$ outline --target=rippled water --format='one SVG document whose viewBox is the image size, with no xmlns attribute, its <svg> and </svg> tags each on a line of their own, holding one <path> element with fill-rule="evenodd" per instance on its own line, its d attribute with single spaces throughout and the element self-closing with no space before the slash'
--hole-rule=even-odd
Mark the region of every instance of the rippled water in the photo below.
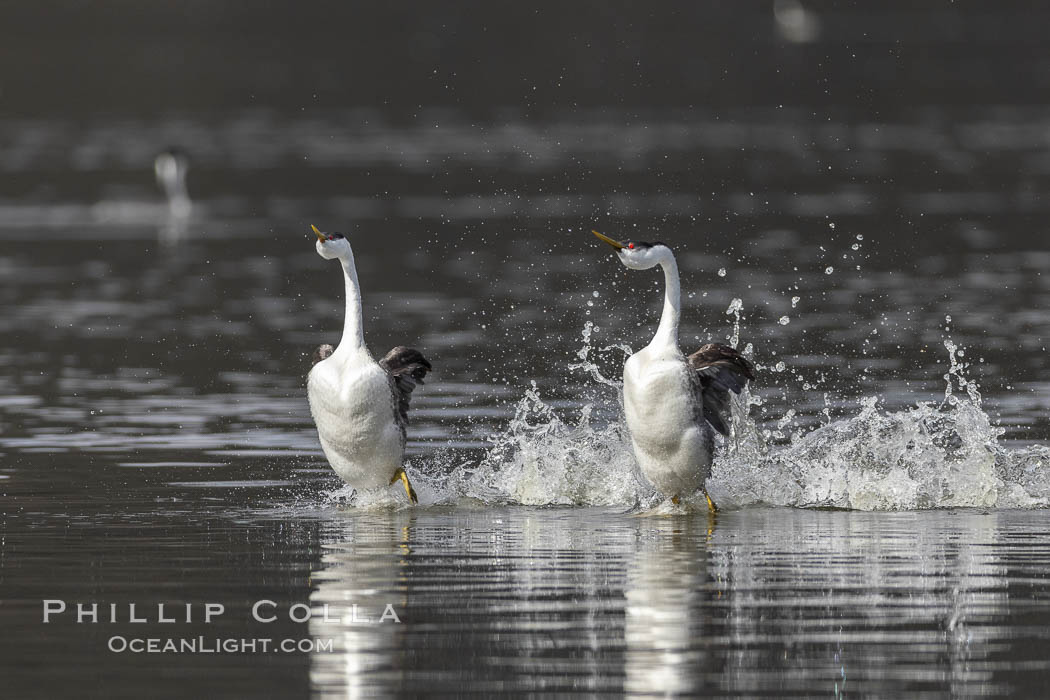
<svg viewBox="0 0 1050 700">
<path fill-rule="evenodd" d="M 357 111 L 293 120 L 259 112 L 210 121 L 4 122 L 0 202 L 0 480 L 0 617 L 9 633 L 0 644 L 19 691 L 89 686 L 116 694 L 363 694 L 479 690 L 831 695 L 994 695 L 1038 692 L 1046 678 L 1048 442 L 1050 257 L 1044 246 L 1050 114 L 1001 108 L 950 120 L 931 112 L 900 123 L 816 122 L 800 114 L 623 119 L 604 112 L 576 121 L 474 125 L 440 113 L 403 127 Z M 674 246 L 683 272 L 683 345 L 738 338 L 761 369 L 709 486 L 725 509 L 717 519 L 660 504 L 636 471 L 621 421 L 617 382 L 625 353 L 648 342 L 660 304 L 658 274 L 627 273 L 588 233 L 591 227 Z M 409 465 L 422 505 L 406 509 L 395 492 L 352 497 L 327 467 L 310 421 L 303 385 L 313 347 L 337 339 L 344 307 L 338 269 L 313 253 L 309 223 L 350 234 L 364 289 L 367 340 L 376 353 L 401 342 L 422 348 L 436 369 L 413 401 Z M 303 653 L 134 654 L 106 650 L 113 636 L 332 639 L 333 650 Z M 152 183 L 152 156 L 170 142 L 192 153 L 190 216 L 173 216 Z M 212 622 L 128 624 L 129 602 L 144 608 L 222 603 L 228 612 Z M 77 625 L 74 611 L 42 624 L 44 599 L 121 604 L 121 622 Z M 294 604 L 330 605 L 335 622 L 288 620 Z M 377 618 L 389 604 L 402 622 L 354 624 L 346 607 Z M 275 602 L 276 622 L 253 621 L 250 609 L 259 599 Z"/>
</svg>

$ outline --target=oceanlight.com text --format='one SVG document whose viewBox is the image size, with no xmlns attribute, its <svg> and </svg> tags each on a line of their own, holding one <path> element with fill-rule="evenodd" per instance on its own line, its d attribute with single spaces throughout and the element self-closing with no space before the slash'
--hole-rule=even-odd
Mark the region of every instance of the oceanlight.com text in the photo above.
<svg viewBox="0 0 1050 700">
<path fill-rule="evenodd" d="M 141 638 L 116 635 L 108 639 L 107 646 L 110 652 L 139 654 L 146 653 L 207 654 L 224 653 L 228 654 L 275 653 L 331 653 L 334 648 L 334 640 L 330 638 L 273 639 L 269 638 L 219 638 L 202 636 L 190 638 Z"/>
</svg>

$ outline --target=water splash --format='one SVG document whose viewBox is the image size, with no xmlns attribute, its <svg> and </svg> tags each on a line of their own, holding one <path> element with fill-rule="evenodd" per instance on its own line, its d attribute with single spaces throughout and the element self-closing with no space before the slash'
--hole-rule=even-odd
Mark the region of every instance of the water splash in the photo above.
<svg viewBox="0 0 1050 700">
<path fill-rule="evenodd" d="M 807 433 L 795 432 L 785 445 L 768 445 L 764 436 L 771 432 L 756 423 L 750 410 L 763 402 L 748 389 L 731 401 L 733 420 L 730 435 L 720 443 L 707 489 L 721 508 L 767 505 L 868 510 L 900 510 L 942 508 L 1050 508 L 1050 447 L 1006 448 L 997 442 L 1004 430 L 992 424 L 982 407 L 978 386 L 965 375 L 964 351 L 946 339 L 949 361 L 944 402 L 890 412 L 880 409 L 878 397 L 863 398 L 854 417 L 826 423 Z M 441 458 L 435 456 L 421 471 L 408 468 L 423 505 L 457 502 L 465 498 L 488 504 L 559 505 L 619 505 L 662 512 L 661 500 L 637 468 L 622 411 L 622 383 L 603 375 L 594 357 L 613 350 L 630 355 L 629 346 L 593 347 L 594 325 L 588 321 L 583 330 L 583 344 L 569 370 L 583 373 L 594 385 L 585 392 L 591 399 L 570 416 L 563 416 L 544 400 L 535 382 L 524 393 L 507 428 L 490 439 L 492 444 L 478 463 L 454 465 L 440 477 L 427 476 Z M 350 495 L 344 490 L 333 494 L 359 507 L 396 508 L 392 495 Z M 739 343 L 741 302 L 735 299 L 727 312 L 736 316 L 731 341 Z M 773 434 L 783 431 L 795 416 L 790 411 Z M 596 421 L 594 415 L 607 413 L 616 417 L 610 421 Z"/>
<path fill-rule="evenodd" d="M 627 431 L 619 420 L 600 427 L 591 424 L 592 405 L 584 405 L 574 420 L 564 421 L 540 396 L 534 383 L 519 403 L 514 417 L 505 431 L 493 440 L 493 445 L 476 469 L 463 480 L 464 494 L 487 501 L 511 502 L 529 505 L 597 505 L 636 504 L 651 494 L 651 489 L 643 483 L 635 464 Z M 597 368 L 591 366 L 587 371 L 598 372 Z"/>
<path fill-rule="evenodd" d="M 954 406 L 958 405 L 959 400 L 954 395 L 954 385 L 958 385 L 958 388 L 966 392 L 971 403 L 980 409 L 981 403 L 981 397 L 976 383 L 968 379 L 964 372 L 968 365 L 961 360 L 965 352 L 960 348 L 949 338 L 944 340 L 945 347 L 948 352 L 950 365 L 948 371 L 943 377 L 946 383 L 945 394 L 945 403 Z"/>
<path fill-rule="evenodd" d="M 593 381 L 599 384 L 620 389 L 622 385 L 622 381 L 607 378 L 601 372 L 594 359 L 595 349 L 592 344 L 592 338 L 597 329 L 591 321 L 586 321 L 582 333 L 583 344 L 576 354 L 578 361 L 567 366 L 570 371 L 581 370 L 589 375 Z M 623 352 L 625 358 L 632 354 L 633 350 L 627 344 L 614 344 L 600 348 L 599 352 L 607 352 L 614 349 Z"/>
<path fill-rule="evenodd" d="M 730 315 L 734 318 L 732 334 L 728 337 L 729 343 L 732 347 L 737 348 L 740 342 L 741 320 L 743 307 L 743 303 L 742 299 L 734 298 L 726 310 L 726 315 Z"/>
<path fill-rule="evenodd" d="M 863 400 L 858 415 L 820 427 L 781 447 L 757 455 L 754 450 L 743 453 L 744 458 L 732 453 L 717 462 L 709 487 L 714 498 L 725 506 L 739 506 L 757 503 L 792 506 L 853 508 L 863 510 L 890 510 L 947 507 L 998 507 L 1004 484 L 995 471 L 994 441 L 1000 429 L 990 426 L 987 416 L 969 401 L 946 410 L 926 404 L 900 412 L 881 413 L 873 396 Z"/>
<path fill-rule="evenodd" d="M 992 425 L 982 406 L 977 383 L 966 377 L 962 351 L 949 339 L 944 341 L 949 357 L 944 403 L 937 405 L 925 403 L 897 412 L 880 411 L 877 396 L 862 399 L 857 416 L 832 422 L 795 437 L 784 447 L 767 448 L 744 403 L 734 407 L 734 420 L 739 436 L 715 463 L 708 490 L 723 507 L 738 507 L 757 503 L 801 507 L 832 507 L 865 510 L 898 510 L 953 507 L 1026 508 L 1050 506 L 1050 449 L 1044 447 L 1008 449 L 997 442 L 1004 429 Z"/>
<path fill-rule="evenodd" d="M 628 356 L 633 352 L 629 345 L 617 344 L 596 348 L 592 343 L 597 328 L 588 320 L 582 330 L 582 344 L 568 369 L 586 375 L 594 383 L 593 399 L 585 403 L 573 416 L 564 418 L 543 400 L 535 381 L 518 403 L 514 417 L 503 432 L 492 438 L 492 446 L 476 468 L 464 468 L 457 484 L 465 495 L 487 501 L 510 502 L 531 505 L 636 505 L 653 497 L 652 489 L 644 481 L 635 463 L 627 429 L 622 420 L 622 382 L 605 376 L 598 365 L 596 355 L 613 351 Z M 614 414 L 617 419 L 597 426 L 592 418 L 597 411 Z"/>
</svg>

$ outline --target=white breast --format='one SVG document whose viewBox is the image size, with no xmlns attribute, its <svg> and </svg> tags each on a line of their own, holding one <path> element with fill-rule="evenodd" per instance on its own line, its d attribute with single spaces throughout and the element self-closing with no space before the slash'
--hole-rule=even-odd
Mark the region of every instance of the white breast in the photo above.
<svg viewBox="0 0 1050 700">
<path fill-rule="evenodd" d="M 394 418 L 390 381 L 386 372 L 370 358 L 346 363 L 336 354 L 314 366 L 308 377 L 308 398 L 322 447 L 330 464 L 343 480 L 356 488 L 369 489 L 388 485 L 394 473 L 402 464 L 404 446 L 402 433 Z"/>
<path fill-rule="evenodd" d="M 684 357 L 677 353 L 658 353 L 647 348 L 628 358 L 624 370 L 624 393 L 625 413 L 636 457 L 644 474 L 664 496 L 688 496 L 703 486 L 710 469 L 710 437 L 705 425 L 696 421 L 694 410 L 693 384 Z"/>
</svg>

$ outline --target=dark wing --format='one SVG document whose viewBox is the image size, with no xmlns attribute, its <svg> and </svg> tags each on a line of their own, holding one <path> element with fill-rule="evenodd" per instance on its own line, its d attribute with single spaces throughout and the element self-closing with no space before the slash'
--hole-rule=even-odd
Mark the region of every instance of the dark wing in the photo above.
<svg viewBox="0 0 1050 700">
<path fill-rule="evenodd" d="M 698 380 L 699 404 L 702 408 L 703 416 L 720 434 L 728 435 L 728 422 L 730 414 L 730 392 L 739 394 L 746 385 L 748 380 L 754 380 L 754 365 L 734 348 L 716 343 L 708 343 L 687 358 L 688 365 L 693 369 Z"/>
<path fill-rule="evenodd" d="M 425 376 L 432 369 L 431 365 L 418 350 L 402 346 L 397 346 L 388 352 L 379 362 L 380 366 L 391 376 L 395 402 L 395 416 L 403 432 L 408 422 L 408 412 L 411 394 L 417 384 L 423 384 Z"/>
<path fill-rule="evenodd" d="M 329 344 L 322 344 L 315 349 L 312 358 L 312 366 L 317 364 L 323 360 L 326 359 L 333 354 L 334 350 L 333 346 Z"/>
</svg>

